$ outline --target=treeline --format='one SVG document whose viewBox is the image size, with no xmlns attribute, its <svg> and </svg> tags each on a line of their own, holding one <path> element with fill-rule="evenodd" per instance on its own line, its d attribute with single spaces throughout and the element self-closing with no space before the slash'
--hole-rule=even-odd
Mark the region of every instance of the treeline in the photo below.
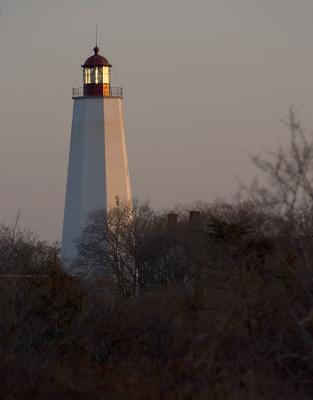
<svg viewBox="0 0 313 400">
<path fill-rule="evenodd" d="M 0 296 L 1 324 L 0 328 L 1 370 L 0 398 L 9 399 L 147 399 L 311 399 L 313 389 L 313 293 L 312 283 L 313 241 L 312 236 L 313 224 L 311 211 L 294 214 L 291 220 L 270 214 L 259 205 L 252 202 L 235 206 L 220 204 L 199 206 L 200 214 L 180 211 L 178 216 L 156 213 L 146 203 L 114 210 L 106 217 L 102 211 L 94 213 L 79 245 L 79 258 L 76 268 L 89 268 L 87 276 L 72 276 L 63 272 L 57 256 L 58 248 L 41 243 L 29 234 L 3 227 L 0 232 L 1 264 Z"/>
<path fill-rule="evenodd" d="M 197 204 L 170 212 L 157 212 L 146 203 L 125 204 L 107 214 L 100 210 L 93 212 L 77 246 L 78 256 L 69 274 L 60 263 L 58 245 L 49 245 L 17 227 L 0 227 L 0 398 L 31 400 L 73 399 L 148 400 L 194 399 L 231 400 L 264 399 L 299 400 L 312 399 L 313 393 L 313 189 L 313 147 L 292 112 L 290 118 L 290 146 L 266 157 L 254 157 L 253 161 L 269 179 L 264 188 L 255 182 L 250 188 L 242 186 L 241 196 L 236 203 Z"/>
</svg>

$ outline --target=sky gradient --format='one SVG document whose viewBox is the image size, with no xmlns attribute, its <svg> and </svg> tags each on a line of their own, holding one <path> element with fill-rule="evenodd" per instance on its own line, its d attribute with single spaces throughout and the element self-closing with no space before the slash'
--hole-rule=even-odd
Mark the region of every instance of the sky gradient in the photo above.
<svg viewBox="0 0 313 400">
<path fill-rule="evenodd" d="M 100 52 L 113 64 L 113 81 L 124 88 L 125 98 L 126 137 L 133 195 L 141 200 L 150 199 L 153 207 L 162 208 L 198 200 L 211 201 L 217 198 L 230 199 L 237 189 L 236 175 L 248 183 L 256 173 L 247 154 L 273 148 L 287 140 L 288 134 L 282 121 L 291 105 L 298 111 L 309 131 L 313 124 L 313 0 L 174 0 L 111 0 L 0 0 L 0 54 L 0 220 L 10 224 L 20 212 L 23 225 L 38 233 L 42 239 L 61 240 L 72 110 L 71 89 L 81 85 L 81 65 L 92 52 L 95 40 L 95 27 L 98 23 Z"/>
</svg>

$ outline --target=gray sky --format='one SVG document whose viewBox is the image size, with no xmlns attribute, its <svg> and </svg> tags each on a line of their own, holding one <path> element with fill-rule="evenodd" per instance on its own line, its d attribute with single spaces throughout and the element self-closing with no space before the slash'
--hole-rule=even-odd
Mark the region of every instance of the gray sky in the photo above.
<svg viewBox="0 0 313 400">
<path fill-rule="evenodd" d="M 48 240 L 60 239 L 62 224 L 72 110 L 71 88 L 82 84 L 80 66 L 94 48 L 95 27 L 98 23 L 100 52 L 113 64 L 117 84 L 122 83 L 125 93 L 126 134 L 133 193 L 140 199 L 149 199 L 156 209 L 197 200 L 210 201 L 220 197 L 229 199 L 236 192 L 237 184 L 234 174 L 249 182 L 255 173 L 246 153 L 274 148 L 286 140 L 287 134 L 282 122 L 290 106 L 298 108 L 307 127 L 313 126 L 313 0 L 110 0 L 1 0 L 0 29 L 0 220 L 10 223 L 20 211 L 23 224 Z"/>
</svg>

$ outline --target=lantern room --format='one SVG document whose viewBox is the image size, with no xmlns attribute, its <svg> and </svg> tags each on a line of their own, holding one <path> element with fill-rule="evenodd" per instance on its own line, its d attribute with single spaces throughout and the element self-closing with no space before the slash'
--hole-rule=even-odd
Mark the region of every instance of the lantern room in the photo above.
<svg viewBox="0 0 313 400">
<path fill-rule="evenodd" d="M 94 55 L 88 58 L 82 67 L 84 76 L 83 75 L 84 87 L 84 96 L 100 96 L 107 97 L 111 95 L 110 86 L 110 72 L 112 65 L 107 61 L 105 57 L 99 55 L 99 48 L 95 46 L 94 51 Z"/>
</svg>

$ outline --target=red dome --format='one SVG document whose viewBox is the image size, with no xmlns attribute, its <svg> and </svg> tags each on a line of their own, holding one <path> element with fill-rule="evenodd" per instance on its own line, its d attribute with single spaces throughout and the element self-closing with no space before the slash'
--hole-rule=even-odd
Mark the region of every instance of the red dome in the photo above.
<svg viewBox="0 0 313 400">
<path fill-rule="evenodd" d="M 99 53 L 99 49 L 100 48 L 96 47 L 94 49 L 95 54 L 87 59 L 82 67 L 84 68 L 101 67 L 105 66 L 110 67 L 112 67 L 112 65 L 108 62 L 106 58 L 98 54 Z"/>
</svg>

